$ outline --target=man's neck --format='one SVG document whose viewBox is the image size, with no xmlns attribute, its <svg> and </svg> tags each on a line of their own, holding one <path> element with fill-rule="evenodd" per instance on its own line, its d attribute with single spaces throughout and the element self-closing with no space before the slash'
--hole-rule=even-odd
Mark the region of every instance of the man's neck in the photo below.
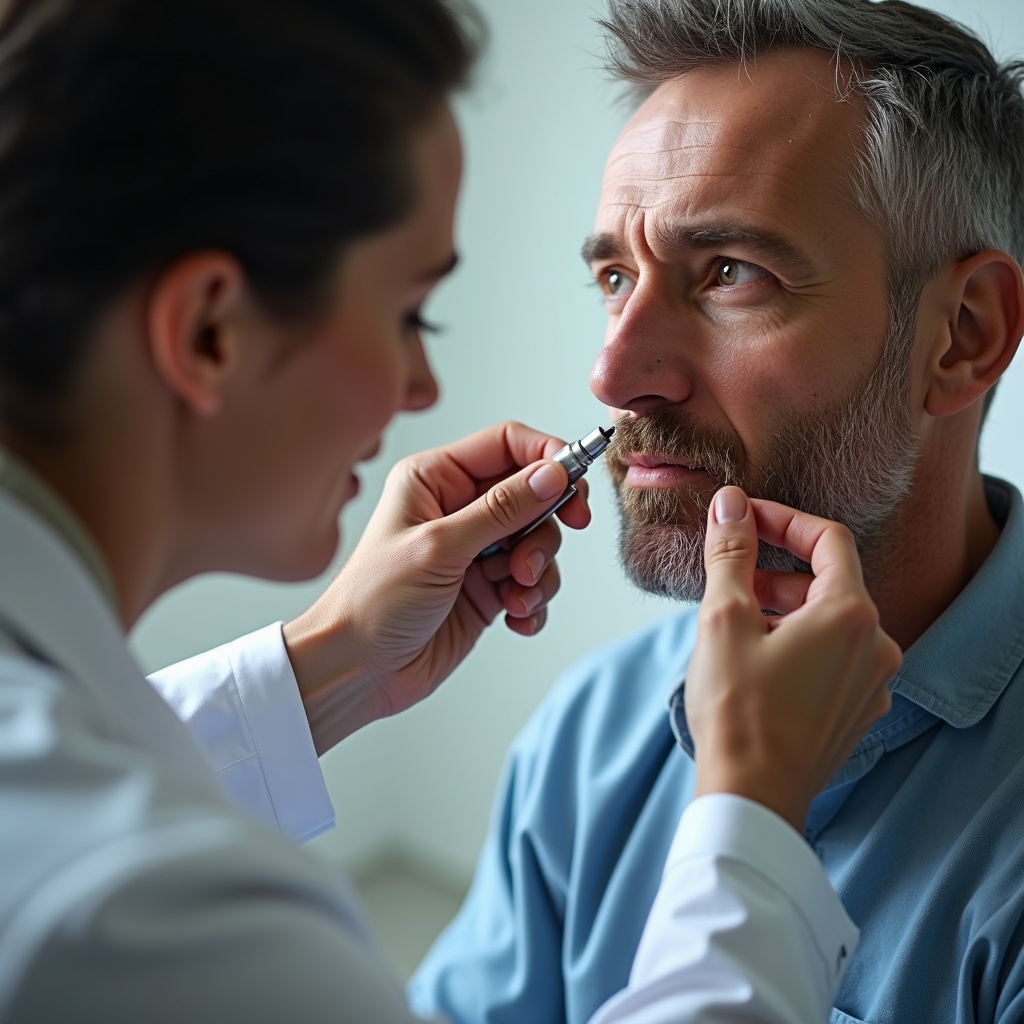
<svg viewBox="0 0 1024 1024">
<path fill-rule="evenodd" d="M 940 487 L 915 486 L 896 516 L 883 542 L 863 556 L 865 583 L 878 608 L 882 627 L 905 651 L 929 628 L 976 574 L 998 541 L 1000 530 L 989 509 L 980 472 L 974 466 L 960 481 L 948 479 Z M 942 502 L 935 502 L 934 494 L 942 494 Z"/>
</svg>

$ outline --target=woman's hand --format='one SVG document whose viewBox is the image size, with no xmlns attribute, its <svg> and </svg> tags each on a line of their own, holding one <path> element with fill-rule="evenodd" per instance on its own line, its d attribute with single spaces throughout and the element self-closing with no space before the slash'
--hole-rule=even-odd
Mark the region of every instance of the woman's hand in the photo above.
<svg viewBox="0 0 1024 1024">
<path fill-rule="evenodd" d="M 475 562 L 478 552 L 524 527 L 549 508 L 569 485 L 565 468 L 549 459 L 565 442 L 516 423 L 506 423 L 480 431 L 453 444 L 402 459 L 389 474 L 381 500 L 353 554 L 334 583 L 309 610 L 285 626 L 284 635 L 319 753 L 368 722 L 406 709 L 430 694 L 464 658 L 486 627 L 503 611 L 508 628 L 526 636 L 543 627 L 547 605 L 560 587 L 554 558 L 560 544 L 560 530 L 551 518 L 509 550 Z M 578 482 L 580 493 L 556 513 L 566 525 L 582 529 L 590 520 L 585 481 Z"/>
<path fill-rule="evenodd" d="M 845 527 L 771 502 L 748 499 L 739 488 L 730 487 L 720 490 L 709 511 L 706 547 L 707 589 L 700 609 L 698 639 L 685 684 L 685 711 L 696 749 L 697 795 L 728 791 L 754 800 L 777 812 L 801 833 L 811 801 L 848 757 L 871 724 L 892 706 L 887 684 L 903 658 L 897 645 L 880 629 L 877 610 L 864 587 L 855 541 Z M 755 570 L 758 539 L 788 550 L 810 564 L 814 575 L 765 573 Z M 779 610 L 782 616 L 764 616 L 764 606 Z"/>
</svg>

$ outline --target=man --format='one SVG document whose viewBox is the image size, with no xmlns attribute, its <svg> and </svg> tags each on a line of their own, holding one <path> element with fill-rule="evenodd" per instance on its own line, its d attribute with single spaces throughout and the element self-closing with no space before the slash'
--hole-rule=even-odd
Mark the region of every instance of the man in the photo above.
<svg viewBox="0 0 1024 1024">
<path fill-rule="evenodd" d="M 608 25 L 616 74 L 637 87 L 643 100 L 609 157 L 596 224 L 583 252 L 606 297 L 610 324 L 591 389 L 613 412 L 617 433 L 610 463 L 622 512 L 622 558 L 630 578 L 647 589 L 694 601 L 704 588 L 700 557 L 705 508 L 722 482 L 847 524 L 856 538 L 883 627 L 906 652 L 889 711 L 812 803 L 804 833 L 861 931 L 861 944 L 838 991 L 833 1021 L 1013 1021 L 1024 1016 L 1024 747 L 1019 724 L 1024 714 L 1024 528 L 1020 496 L 1011 486 L 979 476 L 977 442 L 987 396 L 1013 356 L 1024 328 L 1024 113 L 1018 66 L 1000 68 L 980 42 L 937 15 L 905 5 L 842 1 L 613 0 Z M 674 823 L 694 792 L 693 752 L 682 696 L 698 616 L 687 612 L 586 659 L 566 675 L 516 741 L 472 892 L 412 982 L 413 1006 L 464 1021 L 583 1021 L 626 977 Z M 759 586 L 762 607 L 784 611 L 786 578 L 767 573 Z M 769 570 L 792 567 L 791 561 L 767 549 L 763 563 Z"/>
</svg>

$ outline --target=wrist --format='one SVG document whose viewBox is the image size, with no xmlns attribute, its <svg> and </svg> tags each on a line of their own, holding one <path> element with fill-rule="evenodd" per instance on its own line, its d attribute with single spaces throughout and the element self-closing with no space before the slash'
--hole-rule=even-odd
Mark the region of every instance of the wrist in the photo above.
<svg viewBox="0 0 1024 1024">
<path fill-rule="evenodd" d="M 798 834 L 802 836 L 812 796 L 805 794 L 806 781 L 802 779 L 789 779 L 753 766 L 739 766 L 732 764 L 722 767 L 715 765 L 702 765 L 698 762 L 694 798 L 719 793 L 735 795 L 752 801 L 773 812 L 789 824 Z"/>
<path fill-rule="evenodd" d="M 360 655 L 360 646 L 354 630 L 336 620 L 328 623 L 312 609 L 282 626 L 282 635 L 306 714 L 317 755 L 321 756 L 343 739 L 386 714 L 379 702 L 379 688 L 371 672 L 365 669 L 366 659 Z"/>
</svg>

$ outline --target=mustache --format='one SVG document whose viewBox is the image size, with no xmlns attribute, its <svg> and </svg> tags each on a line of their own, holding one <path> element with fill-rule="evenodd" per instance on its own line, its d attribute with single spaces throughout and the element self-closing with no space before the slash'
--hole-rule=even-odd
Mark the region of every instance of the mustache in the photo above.
<svg viewBox="0 0 1024 1024">
<path fill-rule="evenodd" d="M 615 433 L 605 454 L 606 464 L 614 480 L 619 483 L 625 476 L 627 468 L 625 458 L 631 454 L 655 455 L 706 471 L 722 484 L 742 482 L 747 464 L 746 452 L 739 438 L 727 431 L 709 425 L 676 410 L 662 409 L 645 416 L 624 416 L 615 422 Z"/>
</svg>

